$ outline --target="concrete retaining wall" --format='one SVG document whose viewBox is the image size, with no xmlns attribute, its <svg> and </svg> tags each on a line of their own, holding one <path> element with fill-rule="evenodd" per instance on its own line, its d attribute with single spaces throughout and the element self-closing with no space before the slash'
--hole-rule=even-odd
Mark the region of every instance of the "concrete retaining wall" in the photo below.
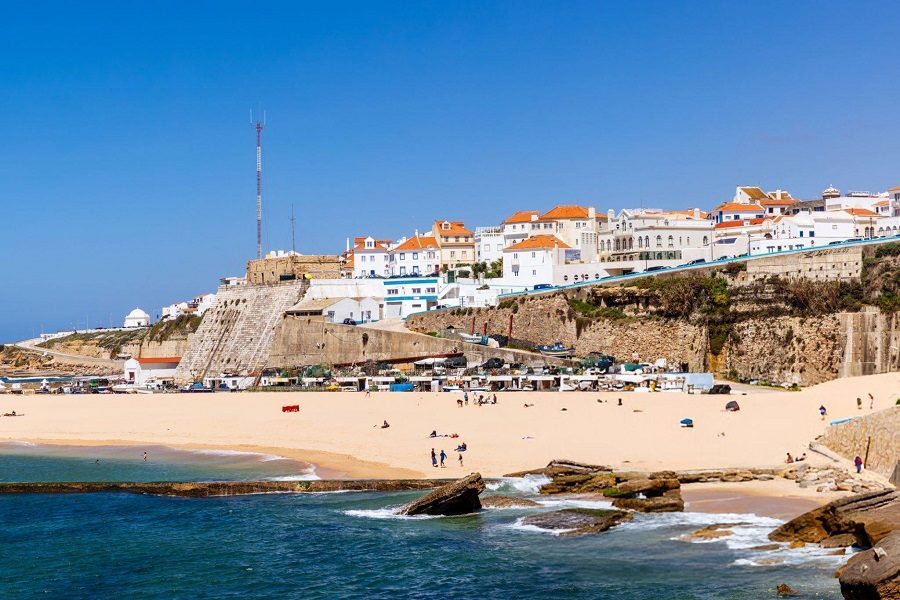
<svg viewBox="0 0 900 600">
<path fill-rule="evenodd" d="M 890 478 L 900 456 L 900 407 L 895 406 L 884 410 L 857 418 L 845 424 L 829 427 L 820 441 L 833 451 L 852 461 L 856 455 L 865 458 L 867 444 L 871 441 L 866 468 Z M 859 394 L 866 402 L 865 391 L 860 390 Z"/>
</svg>

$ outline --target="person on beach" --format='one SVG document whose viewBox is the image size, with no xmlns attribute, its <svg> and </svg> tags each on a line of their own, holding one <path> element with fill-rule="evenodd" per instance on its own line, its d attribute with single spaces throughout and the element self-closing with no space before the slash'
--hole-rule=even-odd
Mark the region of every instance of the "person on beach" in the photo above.
<svg viewBox="0 0 900 600">
<path fill-rule="evenodd" d="M 855 464 L 857 474 L 861 473 L 861 472 L 863 465 L 863 461 L 861 457 L 857 455 L 854 460 L 854 466 Z"/>
<path fill-rule="evenodd" d="M 794 459 L 790 453 L 788 451 L 787 455 L 787 459 L 786 457 L 785 463 L 789 464 L 794 462 Z"/>
<path fill-rule="evenodd" d="M 147 451 L 144 451 L 143 454 L 143 460 L 145 463 L 148 459 L 148 455 Z"/>
<path fill-rule="evenodd" d="M 827 415 L 827 411 L 824 405 L 820 405 L 819 410 L 822 419 L 823 421 L 826 415 Z"/>
<path fill-rule="evenodd" d="M 430 433 L 429 437 L 431 438 L 435 438 L 438 437 L 436 430 L 434 430 Z"/>
<path fill-rule="evenodd" d="M 366 398 L 370 398 L 371 396 L 371 389 L 367 387 L 366 389 L 365 396 Z"/>
<path fill-rule="evenodd" d="M 465 405 L 468 405 L 469 398 L 468 395 L 468 391 L 464 392 L 464 401 Z"/>
<path fill-rule="evenodd" d="M 385 420 L 384 420 L 382 425 L 381 428 L 389 428 L 390 426 L 390 424 Z"/>
<path fill-rule="evenodd" d="M 862 410 L 862 400 L 859 396 L 856 400 L 858 410 Z"/>
<path fill-rule="evenodd" d="M 868 394 L 870 401 L 869 405 L 869 409 L 872 410 L 874 409 L 874 396 L 870 393 L 868 393 Z"/>
<path fill-rule="evenodd" d="M 463 401 L 461 398 L 457 398 L 456 402 L 458 407 L 463 407 Z"/>
<path fill-rule="evenodd" d="M 618 406 L 622 406 L 623 404 L 622 398 L 618 398 Z"/>
<path fill-rule="evenodd" d="M 496 405 L 498 401 L 496 393 L 494 394 L 493 395 L 493 404 Z"/>
<path fill-rule="evenodd" d="M 443 448 L 440 454 L 440 467 L 443 468 L 445 467 L 445 461 L 447 457 L 447 456 Z"/>
<path fill-rule="evenodd" d="M 432 448 L 431 451 L 431 457 L 432 463 L 434 468 L 438 467 L 437 457 L 434 448 Z"/>
<path fill-rule="evenodd" d="M 463 467 L 463 458 L 462 454 L 459 454 L 458 459 L 460 467 Z"/>
</svg>

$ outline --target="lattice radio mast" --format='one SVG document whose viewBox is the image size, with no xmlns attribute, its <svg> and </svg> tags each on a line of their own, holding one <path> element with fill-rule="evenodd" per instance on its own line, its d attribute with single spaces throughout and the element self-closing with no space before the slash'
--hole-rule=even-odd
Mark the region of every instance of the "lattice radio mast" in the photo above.
<svg viewBox="0 0 900 600">
<path fill-rule="evenodd" d="M 262 132 L 265 126 L 265 113 L 263 110 L 261 122 L 258 115 L 255 123 L 256 135 L 256 183 L 257 191 L 256 204 L 257 234 L 257 258 L 261 260 L 262 256 L 262 200 L 261 191 L 262 187 L 261 180 L 261 140 Z M 252 109 L 251 111 L 251 124 L 253 124 Z"/>
</svg>

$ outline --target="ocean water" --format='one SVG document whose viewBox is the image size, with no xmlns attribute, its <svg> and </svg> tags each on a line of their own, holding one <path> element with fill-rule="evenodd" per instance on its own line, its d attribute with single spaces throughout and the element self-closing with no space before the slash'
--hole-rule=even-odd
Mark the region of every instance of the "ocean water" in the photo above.
<svg viewBox="0 0 900 600">
<path fill-rule="evenodd" d="M 420 493 L 384 493 L 270 494 L 223 498 L 183 499 L 116 493 L 61 495 L 0 495 L 0 598 L 224 598 L 359 598 L 601 598 L 746 599 L 775 598 L 774 587 L 784 581 L 809 598 L 841 598 L 833 572 L 845 559 L 817 549 L 759 551 L 751 548 L 768 542 L 765 536 L 779 521 L 753 515 L 712 515 L 696 513 L 636 515 L 634 521 L 599 535 L 567 538 L 520 524 L 525 515 L 570 506 L 605 507 L 605 502 L 540 498 L 534 495 L 539 480 L 510 480 L 490 484 L 488 492 L 535 496 L 543 506 L 525 509 L 490 509 L 472 517 L 400 518 L 392 511 Z M 680 537 L 711 523 L 734 523 L 735 536 L 712 542 L 687 542 Z M 25 460 L 37 475 L 66 472 L 73 457 L 39 456 L 32 451 Z M 0 451 L 0 481 L 23 480 L 23 455 L 4 451 Z M 221 475 L 223 456 L 198 455 L 188 470 L 196 476 L 210 460 Z M 245 462 L 251 460 L 264 473 L 274 461 L 257 457 L 240 457 L 240 479 L 250 471 Z M 129 457 L 120 474 L 135 473 Z M 108 458 L 111 479 L 117 458 Z"/>
</svg>

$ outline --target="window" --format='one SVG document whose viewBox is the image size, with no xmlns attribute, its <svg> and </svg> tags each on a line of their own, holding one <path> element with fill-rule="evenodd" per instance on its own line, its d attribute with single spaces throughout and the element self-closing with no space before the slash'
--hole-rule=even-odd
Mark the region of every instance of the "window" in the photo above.
<svg viewBox="0 0 900 600">
<path fill-rule="evenodd" d="M 398 289 L 394 288 L 391 288 L 387 289 L 387 295 L 398 295 Z"/>
<path fill-rule="evenodd" d="M 405 253 L 400 253 L 399 258 L 401 260 L 405 260 Z"/>
<path fill-rule="evenodd" d="M 406 274 L 406 268 L 405 266 L 401 266 L 399 270 L 399 273 L 401 276 Z"/>
<path fill-rule="evenodd" d="M 426 287 L 426 292 L 430 293 L 434 293 L 436 292 L 436 288 L 432 287 L 428 287 L 427 289 Z"/>
<path fill-rule="evenodd" d="M 460 240 L 459 236 L 455 236 L 454 242 L 455 241 L 457 244 Z"/>
<path fill-rule="evenodd" d="M 532 270 L 532 275 L 535 276 L 536 276 L 536 270 Z"/>
<path fill-rule="evenodd" d="M 415 252 L 412 255 L 412 259 L 414 260 L 418 260 L 418 254 L 419 253 Z"/>
<path fill-rule="evenodd" d="M 669 235 L 668 238 L 667 243 L 668 241 L 668 247 L 674 247 L 674 240 L 673 236 Z"/>
<path fill-rule="evenodd" d="M 421 292 L 421 288 L 412 288 L 412 293 L 415 294 L 420 294 Z"/>
<path fill-rule="evenodd" d="M 536 252 L 532 252 L 531 255 L 532 258 L 536 258 Z"/>
<path fill-rule="evenodd" d="M 703 240 L 702 242 L 704 246 L 707 245 L 708 245 L 708 236 L 703 236 Z"/>
<path fill-rule="evenodd" d="M 456 254 L 455 250 L 450 252 L 450 257 L 453 258 L 455 258 Z"/>
</svg>

